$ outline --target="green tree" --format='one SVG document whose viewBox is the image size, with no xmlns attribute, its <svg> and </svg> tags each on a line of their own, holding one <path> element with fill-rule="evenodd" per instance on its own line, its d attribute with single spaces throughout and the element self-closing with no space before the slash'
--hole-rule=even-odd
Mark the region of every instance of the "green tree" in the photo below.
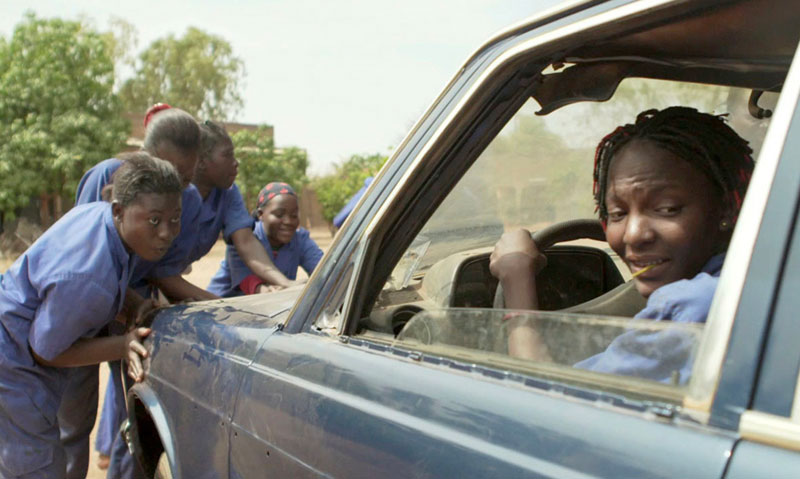
<svg viewBox="0 0 800 479">
<path fill-rule="evenodd" d="M 128 132 L 128 124 L 120 115 L 120 101 L 112 91 L 114 79 L 113 60 L 104 36 L 85 23 L 55 19 L 40 19 L 30 12 L 17 27 L 9 40 L 0 42 L 0 128 L 0 210 L 10 218 L 15 217 L 15 209 L 26 205 L 32 196 L 39 195 L 57 197 L 56 205 L 73 196 L 78 181 L 87 168 L 121 150 Z"/>
<path fill-rule="evenodd" d="M 239 88 L 244 76 L 244 65 L 242 60 L 234 55 L 231 45 L 221 37 L 190 27 L 182 37 L 178 38 L 172 35 L 154 41 L 138 58 L 135 75 L 123 84 L 120 93 L 127 111 L 143 112 L 156 102 L 166 102 L 182 109 L 199 118 L 210 118 L 231 119 L 243 104 Z"/>
<path fill-rule="evenodd" d="M 123 70 L 127 70 L 134 71 L 136 66 L 135 49 L 138 43 L 138 33 L 134 25 L 119 17 L 111 17 L 108 23 L 110 31 L 103 33 L 115 65 L 115 91 L 119 90 L 122 84 Z"/>
<path fill-rule="evenodd" d="M 375 176 L 388 159 L 385 155 L 377 153 L 370 155 L 354 155 L 340 164 L 335 165 L 333 174 L 318 178 L 311 184 L 323 209 L 323 217 L 330 222 L 334 217 L 348 201 L 363 185 L 366 178 L 370 176 Z"/>
<path fill-rule="evenodd" d="M 308 166 L 307 153 L 302 149 L 295 147 L 275 150 L 270 127 L 263 125 L 256 130 L 242 130 L 232 135 L 236 157 L 239 162 L 239 170 L 237 178 L 237 182 L 248 208 L 254 209 L 257 202 L 257 196 L 261 188 L 266 184 L 272 181 L 284 181 L 293 186 L 299 193 L 303 185 L 307 183 L 306 171 Z"/>
</svg>

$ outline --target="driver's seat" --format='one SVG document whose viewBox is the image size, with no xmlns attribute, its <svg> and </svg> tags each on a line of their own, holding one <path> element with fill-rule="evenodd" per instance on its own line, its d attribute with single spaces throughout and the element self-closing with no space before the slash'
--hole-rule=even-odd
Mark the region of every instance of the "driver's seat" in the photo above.
<svg viewBox="0 0 800 479">
<path fill-rule="evenodd" d="M 577 305 L 560 310 L 560 312 L 615 316 L 628 317 L 632 317 L 640 311 L 646 306 L 646 300 L 638 291 L 635 287 L 634 281 L 630 280 L 595 298 Z"/>
</svg>

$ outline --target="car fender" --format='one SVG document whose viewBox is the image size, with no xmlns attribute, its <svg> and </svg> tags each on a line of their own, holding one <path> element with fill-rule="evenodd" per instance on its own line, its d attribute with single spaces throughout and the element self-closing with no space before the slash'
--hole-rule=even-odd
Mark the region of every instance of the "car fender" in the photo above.
<svg viewBox="0 0 800 479">
<path fill-rule="evenodd" d="M 149 473 L 148 452 L 141 441 L 142 425 L 141 420 L 143 414 L 150 420 L 160 440 L 163 450 L 166 454 L 175 479 L 181 479 L 180 463 L 174 435 L 158 395 L 148 383 L 144 382 L 133 385 L 128 393 L 127 398 L 129 429 L 126 438 L 130 452 Z M 151 463 L 154 468 L 158 457 Z"/>
</svg>

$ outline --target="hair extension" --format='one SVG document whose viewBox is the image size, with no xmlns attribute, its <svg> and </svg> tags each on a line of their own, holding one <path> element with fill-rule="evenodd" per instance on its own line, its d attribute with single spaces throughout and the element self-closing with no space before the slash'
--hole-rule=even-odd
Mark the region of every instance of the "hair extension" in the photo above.
<svg viewBox="0 0 800 479">
<path fill-rule="evenodd" d="M 747 142 L 725 123 L 723 114 L 718 116 L 699 112 L 689 107 L 670 107 L 663 110 L 647 110 L 638 115 L 635 123 L 618 127 L 599 142 L 595 156 L 593 193 L 600 218 L 605 222 L 608 215 L 605 202 L 609 166 L 617 152 L 634 139 L 646 140 L 690 163 L 708 177 L 717 189 L 721 200 L 730 208 L 735 221 L 747 188 L 754 165 L 752 151 Z"/>
</svg>

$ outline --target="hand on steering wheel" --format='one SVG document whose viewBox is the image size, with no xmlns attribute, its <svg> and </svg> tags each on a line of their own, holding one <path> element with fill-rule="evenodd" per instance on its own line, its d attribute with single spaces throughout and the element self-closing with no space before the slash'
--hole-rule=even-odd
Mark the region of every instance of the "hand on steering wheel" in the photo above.
<svg viewBox="0 0 800 479">
<path fill-rule="evenodd" d="M 523 272 L 527 274 L 538 274 L 546 264 L 546 258 L 539 250 L 533 240 L 530 231 L 523 229 L 504 233 L 496 245 L 490 257 L 489 267 L 492 274 L 500 280 L 513 279 L 514 275 Z"/>
<path fill-rule="evenodd" d="M 530 258 L 537 258 L 547 248 L 557 243 L 583 238 L 605 241 L 605 233 L 599 220 L 593 219 L 579 219 L 557 223 L 531 234 L 525 230 L 521 230 L 504 234 L 498 242 L 490 259 L 490 272 L 501 280 L 495 295 L 494 308 L 499 309 L 506 309 L 503 283 L 505 278 L 507 284 L 528 281 L 535 287 L 535 281 L 534 276 L 540 272 L 546 264 L 546 260 L 541 263 L 541 267 L 536 268 L 537 262 Z M 519 272 L 519 268 L 528 268 L 529 275 L 526 279 L 516 273 L 512 276 L 500 276 Z M 505 266 L 515 259 L 521 260 L 519 265 Z M 518 309 L 537 309 L 524 306 Z M 522 255 L 530 255 L 526 261 Z M 534 267 L 530 266 L 530 261 L 534 261 Z M 502 256 L 508 256 L 504 262 Z M 531 294 L 535 297 L 535 289 Z M 518 254 L 510 255 L 513 251 Z M 525 288 L 530 289 L 530 285 Z"/>
</svg>

